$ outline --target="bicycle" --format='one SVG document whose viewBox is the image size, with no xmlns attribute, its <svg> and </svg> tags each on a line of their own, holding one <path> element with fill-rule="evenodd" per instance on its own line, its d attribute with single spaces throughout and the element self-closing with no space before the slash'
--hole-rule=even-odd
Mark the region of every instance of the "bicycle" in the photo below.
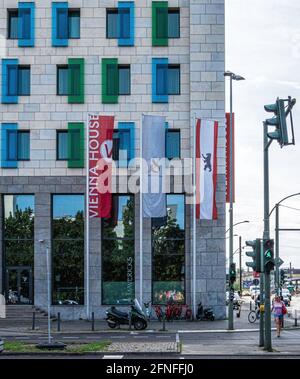
<svg viewBox="0 0 300 379">
<path fill-rule="evenodd" d="M 253 310 L 250 311 L 248 315 L 248 321 L 251 323 L 253 323 L 260 318 L 260 311 L 258 307 L 257 309 Z"/>
</svg>

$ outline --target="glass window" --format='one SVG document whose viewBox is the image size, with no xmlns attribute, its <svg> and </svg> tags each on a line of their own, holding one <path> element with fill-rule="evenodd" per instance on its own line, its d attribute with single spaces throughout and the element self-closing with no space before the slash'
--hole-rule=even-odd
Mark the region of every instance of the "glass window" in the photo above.
<svg viewBox="0 0 300 379">
<path fill-rule="evenodd" d="M 110 219 L 103 219 L 102 228 L 103 232 L 102 245 L 102 303 L 105 304 L 131 303 L 135 296 L 135 281 L 134 236 L 134 197 L 131 195 L 113 195 L 112 216 Z"/>
<path fill-rule="evenodd" d="M 180 66 L 178 65 L 169 65 L 168 68 L 168 94 L 171 95 L 179 95 L 180 93 Z"/>
<path fill-rule="evenodd" d="M 184 195 L 174 195 L 169 194 L 167 197 L 167 217 L 152 219 L 152 252 L 153 256 L 152 265 L 152 291 L 153 303 L 166 303 L 170 301 L 180 302 L 181 303 L 185 301 L 185 210 Z"/>
<path fill-rule="evenodd" d="M 171 38 L 180 38 L 180 10 L 178 9 L 169 9 L 168 12 L 168 37 Z"/>
<path fill-rule="evenodd" d="M 130 159 L 130 130 L 121 130 L 119 129 L 114 131 L 113 136 L 113 160 L 116 161 L 129 161 Z"/>
<path fill-rule="evenodd" d="M 16 9 L 12 10 L 8 10 L 8 39 L 18 39 L 18 10 Z"/>
<path fill-rule="evenodd" d="M 18 66 L 18 95 L 23 96 L 29 96 L 30 94 L 30 67 L 26 66 Z"/>
<path fill-rule="evenodd" d="M 167 130 L 166 133 L 166 158 L 171 159 L 176 158 L 180 158 L 180 131 L 178 130 Z"/>
<path fill-rule="evenodd" d="M 57 95 L 66 96 L 68 95 L 68 66 L 58 66 L 57 69 Z"/>
<path fill-rule="evenodd" d="M 120 65 L 118 66 L 119 72 L 119 95 L 130 95 L 130 66 Z"/>
<path fill-rule="evenodd" d="M 5 266 L 26 266 L 33 267 L 34 259 L 34 195 L 4 195 L 4 232 Z"/>
<path fill-rule="evenodd" d="M 108 9 L 107 12 L 106 23 L 108 24 L 106 25 L 107 37 L 109 39 L 117 39 L 118 37 L 118 9 Z"/>
<path fill-rule="evenodd" d="M 80 10 L 71 9 L 70 8 L 68 12 L 68 16 L 69 38 L 72 39 L 79 39 L 80 37 Z"/>
<path fill-rule="evenodd" d="M 17 136 L 18 137 L 17 142 L 17 154 L 18 160 L 29 160 L 30 158 L 30 132 L 28 131 L 18 131 Z"/>
<path fill-rule="evenodd" d="M 68 160 L 68 131 L 58 131 L 57 134 L 57 160 Z"/>
<path fill-rule="evenodd" d="M 54 195 L 52 205 L 52 268 L 53 304 L 60 304 L 71 305 L 84 304 L 84 195 Z"/>
</svg>

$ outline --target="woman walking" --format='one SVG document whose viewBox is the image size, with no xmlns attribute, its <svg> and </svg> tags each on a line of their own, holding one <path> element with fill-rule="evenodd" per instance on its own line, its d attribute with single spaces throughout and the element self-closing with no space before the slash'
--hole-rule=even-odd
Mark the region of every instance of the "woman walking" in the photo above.
<svg viewBox="0 0 300 379">
<path fill-rule="evenodd" d="M 276 325 L 277 337 L 280 337 L 280 334 L 282 326 L 283 317 L 285 313 L 285 304 L 281 301 L 280 296 L 276 295 L 272 307 L 272 312 L 274 313 L 275 323 Z"/>
</svg>

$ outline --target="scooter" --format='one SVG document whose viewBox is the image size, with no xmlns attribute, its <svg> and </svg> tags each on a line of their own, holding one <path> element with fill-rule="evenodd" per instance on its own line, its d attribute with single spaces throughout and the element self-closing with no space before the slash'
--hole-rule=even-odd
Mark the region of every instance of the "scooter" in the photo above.
<svg viewBox="0 0 300 379">
<path fill-rule="evenodd" d="M 148 323 L 145 315 L 137 299 L 134 300 L 134 305 L 131 306 L 131 312 L 124 312 L 119 310 L 114 306 L 106 310 L 106 316 L 107 314 L 106 320 L 109 327 L 113 329 L 119 327 L 122 325 L 129 325 L 131 319 L 131 323 L 136 330 L 142 330 L 147 328 Z"/>
<path fill-rule="evenodd" d="M 215 317 L 214 313 L 211 307 L 203 308 L 203 306 L 201 302 L 200 302 L 198 306 L 197 314 L 196 316 L 197 320 L 202 320 L 200 321 L 207 320 L 214 321 Z"/>
</svg>

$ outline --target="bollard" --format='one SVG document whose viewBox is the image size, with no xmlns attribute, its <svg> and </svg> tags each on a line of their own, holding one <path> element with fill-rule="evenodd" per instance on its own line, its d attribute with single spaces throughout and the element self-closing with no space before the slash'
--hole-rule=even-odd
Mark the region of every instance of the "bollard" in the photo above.
<svg viewBox="0 0 300 379">
<path fill-rule="evenodd" d="M 250 311 L 252 311 L 252 301 L 250 301 Z"/>
<path fill-rule="evenodd" d="M 295 317 L 294 315 L 295 319 L 294 318 L 295 322 L 294 326 L 297 326 L 297 310 L 295 310 Z"/>
<path fill-rule="evenodd" d="M 92 331 L 96 330 L 95 329 L 95 323 L 94 312 L 92 312 Z"/>
<path fill-rule="evenodd" d="M 33 312 L 32 319 L 32 330 L 35 330 L 35 312 Z"/>
<path fill-rule="evenodd" d="M 58 312 L 57 321 L 57 331 L 60 332 L 61 330 L 61 323 L 60 312 Z"/>
</svg>

